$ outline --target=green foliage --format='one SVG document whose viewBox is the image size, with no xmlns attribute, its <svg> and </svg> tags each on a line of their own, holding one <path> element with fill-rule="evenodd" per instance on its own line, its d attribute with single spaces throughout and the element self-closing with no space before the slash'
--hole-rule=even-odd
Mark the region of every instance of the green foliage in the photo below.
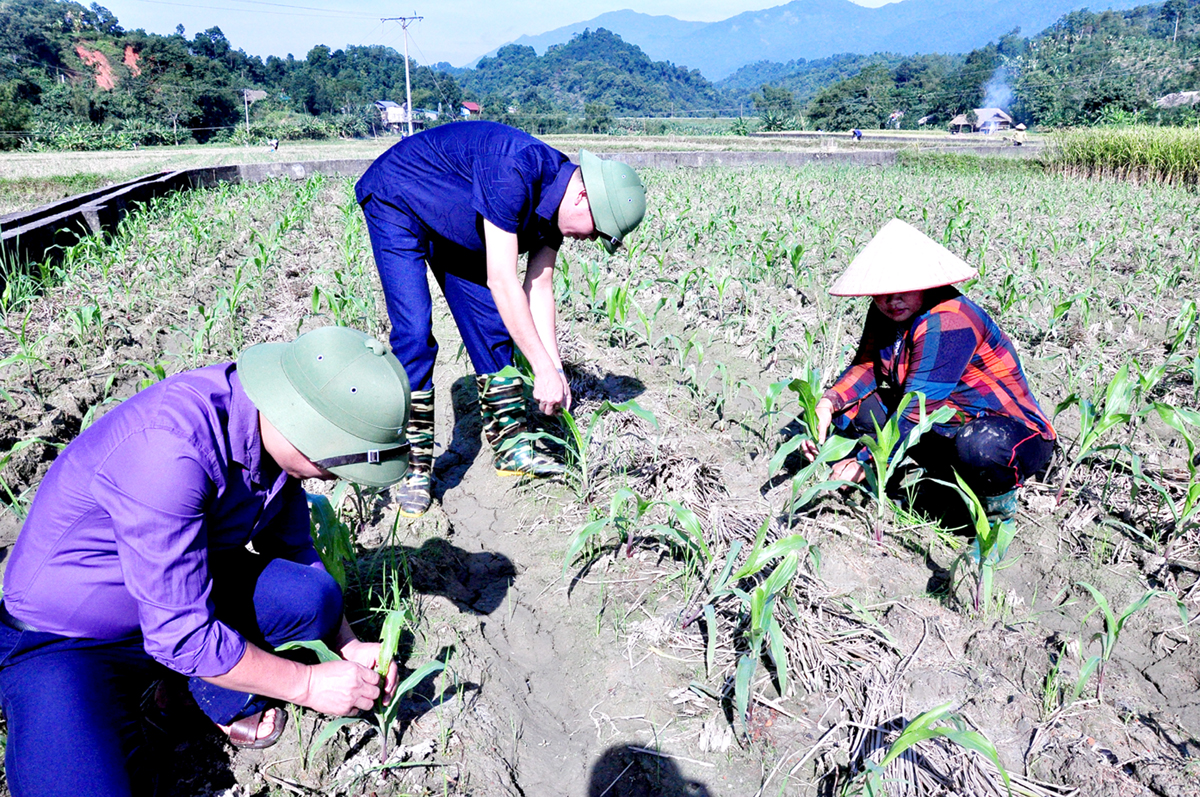
<svg viewBox="0 0 1200 797">
<path fill-rule="evenodd" d="M 1195 185 L 1200 182 L 1200 130 L 1151 127 L 1143 125 L 1114 128 L 1084 128 L 1060 131 L 1054 135 L 1054 148 L 1049 161 L 1051 167 L 1066 172 L 1086 175 L 1131 177 L 1140 180 L 1153 180 L 1170 184 Z"/>
<path fill-rule="evenodd" d="M 861 794 L 873 797 L 884 797 L 887 793 L 885 774 L 886 768 L 894 761 L 915 745 L 934 738 L 943 738 L 966 749 L 980 753 L 989 759 L 999 772 L 1010 797 L 1013 793 L 1011 779 L 1001 763 L 995 746 L 981 732 L 970 730 L 962 719 L 950 712 L 951 703 L 946 703 L 919 715 L 908 724 L 892 744 L 879 764 L 867 760 L 859 777 L 855 778 L 847 787 L 844 794 Z M 952 722 L 950 727 L 935 724 L 944 720 Z"/>
<path fill-rule="evenodd" d="M 865 492 L 872 498 L 877 509 L 874 525 L 875 542 L 882 543 L 882 514 L 892 506 L 886 488 L 909 449 L 917 443 L 922 435 L 938 424 L 946 422 L 953 417 L 954 411 L 950 406 L 941 406 L 931 414 L 926 414 L 924 393 L 906 393 L 901 399 L 896 410 L 882 427 L 876 426 L 876 435 L 864 436 L 860 441 L 871 455 L 871 462 L 866 468 Z M 907 418 L 914 424 L 907 434 L 901 437 L 899 425 L 914 397 L 918 399 L 918 411 L 915 418 Z"/>
<path fill-rule="evenodd" d="M 745 625 L 743 635 L 744 646 L 740 646 L 734 677 L 734 700 L 736 715 L 745 727 L 753 682 L 760 658 L 765 654 L 771 658 L 781 695 L 787 693 L 790 681 L 784 634 L 774 613 L 779 598 L 786 593 L 799 567 L 801 556 L 807 556 L 816 571 L 820 566 L 820 552 L 801 535 L 793 535 L 765 544 L 771 522 L 769 518 L 760 525 L 753 544 L 740 566 L 734 567 L 743 547 L 740 539 L 732 542 L 719 572 L 711 584 L 711 590 L 689 622 L 703 614 L 707 630 L 706 660 L 708 671 L 712 673 L 716 643 L 716 622 L 715 605 L 719 600 L 732 596 L 738 600 Z M 779 561 L 770 573 L 748 593 L 738 585 L 746 580 L 758 578 L 771 564 Z"/>
<path fill-rule="evenodd" d="M 342 519 L 326 495 L 307 494 L 310 511 L 311 535 L 316 549 L 326 570 L 344 590 L 347 584 L 345 566 L 347 562 L 353 562 L 356 557 L 351 530 Z M 347 487 L 346 482 L 340 482 L 335 490 L 335 502 Z"/>
<path fill-rule="evenodd" d="M 439 660 L 434 660 L 420 667 L 399 683 L 391 701 L 384 706 L 382 702 L 371 712 L 349 717 L 339 717 L 327 722 L 320 733 L 312 740 L 307 754 L 309 764 L 318 751 L 339 731 L 346 726 L 358 721 L 366 721 L 376 726 L 380 735 L 382 752 L 381 761 L 386 762 L 390 732 L 396 713 L 403 698 L 430 676 L 445 670 L 446 664 Z M 321 640 L 288 642 L 277 647 L 276 651 L 305 650 L 313 652 L 321 663 L 339 661 L 340 657 Z M 393 637 L 388 637 L 389 629 L 385 620 L 385 635 L 381 643 L 380 666 L 384 674 L 391 665 L 391 658 L 383 665 L 382 650 L 384 646 L 390 646 L 393 657 L 404 617 L 389 630 Z M 389 613 L 389 621 L 393 613 Z"/>
<path fill-rule="evenodd" d="M 631 556 L 637 535 L 650 535 L 662 540 L 689 559 L 705 563 L 712 558 L 698 519 L 694 512 L 677 501 L 649 501 L 627 487 L 622 487 L 615 492 L 610 502 L 607 515 L 584 525 L 571 537 L 563 565 L 564 571 L 588 549 L 596 551 L 603 542 L 606 532 L 615 532 L 619 545 L 623 543 Z M 668 523 L 656 522 L 651 518 L 656 507 L 665 507 L 668 511 Z"/>
<path fill-rule="evenodd" d="M 1060 503 L 1067 484 L 1081 462 L 1102 450 L 1119 447 L 1119 444 L 1100 443 L 1113 429 L 1131 422 L 1135 410 L 1133 403 L 1138 384 L 1137 379 L 1130 376 L 1130 366 L 1126 361 L 1110 381 L 1102 403 L 1099 407 L 1092 401 L 1073 393 L 1057 405 L 1054 411 L 1055 417 L 1066 408 L 1078 404 L 1080 411 L 1080 433 L 1073 450 L 1071 463 L 1067 470 L 1058 494 Z"/>
<path fill-rule="evenodd" d="M 559 112 L 583 113 L 587 104 L 604 105 L 613 116 L 668 114 L 675 110 L 713 109 L 723 107 L 727 100 L 699 72 L 652 60 L 639 48 L 625 42 L 616 34 L 602 28 L 579 33 L 567 43 L 551 47 L 540 57 L 532 47 L 506 44 L 493 56 L 480 59 L 475 69 L 462 73 L 461 80 L 465 92 L 477 98 L 496 97 L 498 101 L 484 102 L 485 110 L 498 119 L 511 106 L 537 114 L 547 114 L 549 97 Z"/>
<path fill-rule="evenodd" d="M 1007 550 L 1015 535 L 1016 529 L 1015 523 L 1002 520 L 990 520 L 983 502 L 956 471 L 955 475 L 956 484 L 933 480 L 953 488 L 963 497 L 971 516 L 976 543 L 958 558 L 956 564 L 969 561 L 975 567 L 976 587 L 973 598 L 973 611 L 985 615 L 990 611 L 995 572 L 1007 566 L 1002 563 Z"/>
<path fill-rule="evenodd" d="M 593 473 L 595 469 L 591 457 L 591 446 L 600 422 L 604 416 L 612 412 L 629 412 L 657 428 L 658 424 L 654 415 L 632 400 L 616 404 L 605 400 L 581 424 L 568 409 L 560 411 L 560 417 L 566 432 L 563 438 L 544 433 L 528 434 L 525 439 L 546 438 L 564 447 L 566 455 L 567 478 L 574 488 L 580 500 L 585 501 L 590 497 L 593 487 Z M 517 444 L 518 440 L 506 441 L 505 448 Z"/>
<path fill-rule="evenodd" d="M 750 95 L 759 116 L 762 130 L 772 132 L 798 127 L 799 123 L 797 119 L 798 109 L 795 98 L 789 89 L 767 84 L 762 86 L 761 93 Z"/>
<path fill-rule="evenodd" d="M 1077 582 L 1078 586 L 1085 588 L 1094 600 L 1096 606 L 1102 613 L 1104 624 L 1103 629 L 1092 636 L 1092 641 L 1099 641 L 1101 645 L 1100 653 L 1089 657 L 1081 667 L 1072 699 L 1077 699 L 1094 673 L 1098 673 L 1097 688 L 1097 699 L 1102 702 L 1105 670 L 1125 626 L 1132 616 L 1146 607 L 1152 598 L 1161 596 L 1175 601 L 1183 623 L 1187 624 L 1187 611 L 1185 605 L 1172 593 L 1149 589 L 1129 604 L 1119 615 L 1114 613 L 1106 597 L 1096 587 L 1086 582 Z"/>
</svg>

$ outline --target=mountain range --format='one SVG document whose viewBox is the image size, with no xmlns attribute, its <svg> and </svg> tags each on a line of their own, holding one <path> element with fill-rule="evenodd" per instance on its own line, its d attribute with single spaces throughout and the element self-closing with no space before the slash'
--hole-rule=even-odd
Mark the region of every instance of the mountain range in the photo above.
<svg viewBox="0 0 1200 797">
<path fill-rule="evenodd" d="M 532 36 L 522 36 L 510 43 L 531 46 L 541 55 L 551 45 L 564 43 L 586 29 L 606 28 L 639 47 L 653 59 L 699 70 L 707 78 L 716 82 L 745 65 L 761 61 L 782 62 L 826 57 L 834 54 L 888 52 L 901 54 L 966 52 L 992 41 L 1017 28 L 1029 36 L 1051 25 L 1066 13 L 1086 7 L 1093 11 L 1133 8 L 1139 0 L 904 0 L 877 8 L 862 7 L 846 0 L 795 0 L 786 4 L 762 10 L 747 12 L 716 22 L 695 22 L 625 10 L 605 13 L 591 19 Z"/>
</svg>

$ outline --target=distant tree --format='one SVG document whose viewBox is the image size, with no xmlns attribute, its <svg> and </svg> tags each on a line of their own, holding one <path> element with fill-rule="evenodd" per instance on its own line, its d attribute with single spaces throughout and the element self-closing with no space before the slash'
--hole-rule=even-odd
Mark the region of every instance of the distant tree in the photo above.
<svg viewBox="0 0 1200 797">
<path fill-rule="evenodd" d="M 758 113 L 771 112 L 786 117 L 795 116 L 797 109 L 795 97 L 792 91 L 784 87 L 764 84 L 759 92 L 750 96 Z"/>
<path fill-rule="evenodd" d="M 31 105 L 27 100 L 27 87 L 17 80 L 0 83 L 0 130 L 8 132 L 18 132 L 26 130 L 31 120 Z M 14 136 L 1 136 L 0 141 L 0 148 L 6 148 L 18 145 L 22 139 Z"/>
<path fill-rule="evenodd" d="M 810 123 L 828 130 L 847 130 L 855 128 L 872 129 L 882 128 L 889 115 L 896 109 L 896 89 L 891 71 L 881 64 L 867 67 L 854 77 L 823 90 L 809 105 L 806 112 Z"/>
<path fill-rule="evenodd" d="M 583 125 L 586 131 L 592 133 L 608 133 L 613 125 L 609 107 L 601 103 L 587 103 L 584 109 L 585 115 Z"/>
</svg>

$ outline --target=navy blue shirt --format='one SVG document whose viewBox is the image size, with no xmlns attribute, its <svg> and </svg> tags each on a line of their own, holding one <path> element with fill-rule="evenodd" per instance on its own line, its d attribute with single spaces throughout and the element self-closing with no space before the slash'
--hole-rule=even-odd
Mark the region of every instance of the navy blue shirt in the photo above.
<svg viewBox="0 0 1200 797">
<path fill-rule="evenodd" d="M 466 121 L 436 127 L 404 139 L 375 160 L 356 185 L 356 198 L 360 204 L 373 197 L 395 207 L 417 219 L 424 228 L 471 251 L 484 252 L 483 218 L 502 230 L 517 235 L 519 252 L 528 252 L 546 246 L 558 251 L 564 239 L 557 225 L 557 211 L 576 168 L 567 156 L 520 130 L 494 122 Z"/>
</svg>

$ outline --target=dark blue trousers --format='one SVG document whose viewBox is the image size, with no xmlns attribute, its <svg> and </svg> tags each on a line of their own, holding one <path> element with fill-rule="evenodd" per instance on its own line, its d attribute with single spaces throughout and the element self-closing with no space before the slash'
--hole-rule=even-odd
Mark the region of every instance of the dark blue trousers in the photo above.
<svg viewBox="0 0 1200 797">
<path fill-rule="evenodd" d="M 485 254 L 466 249 L 432 232 L 410 213 L 369 196 L 362 205 L 391 323 L 390 343 L 394 353 L 403 365 L 413 390 L 430 390 L 438 346 L 432 331 L 432 302 L 427 280 L 426 265 L 431 269 L 446 299 L 475 371 L 481 374 L 494 373 L 513 363 L 513 344 L 488 287 Z"/>
<path fill-rule="evenodd" d="M 72 638 L 14 628 L 0 622 L 0 701 L 9 727 L 4 771 L 13 797 L 63 797 L 153 795 L 156 786 L 158 765 L 148 743 L 140 711 L 142 697 L 154 682 L 170 672 L 145 654 L 141 635 L 105 640 Z M 328 638 L 336 633 L 342 618 L 342 594 L 336 582 L 324 571 L 282 560 L 269 560 L 238 550 L 209 560 L 214 582 L 213 598 L 217 616 L 255 643 L 268 649 L 287 641 Z M 266 700 L 190 678 L 188 683 L 201 709 L 216 722 L 226 724 L 262 709 Z"/>
</svg>

